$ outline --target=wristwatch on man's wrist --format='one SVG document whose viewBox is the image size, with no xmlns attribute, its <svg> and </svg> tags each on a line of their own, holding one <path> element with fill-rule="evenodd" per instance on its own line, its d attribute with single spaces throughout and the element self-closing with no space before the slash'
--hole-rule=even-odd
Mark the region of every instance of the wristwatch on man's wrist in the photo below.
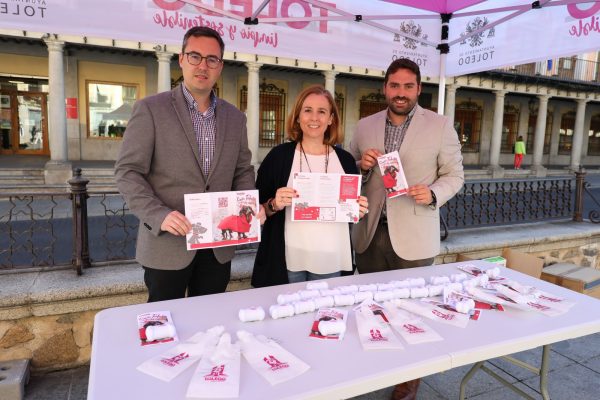
<svg viewBox="0 0 600 400">
<path fill-rule="evenodd" d="M 432 198 L 432 200 L 428 205 L 430 208 L 435 210 L 437 206 L 437 199 L 435 193 L 431 190 L 430 190 Z"/>
<path fill-rule="evenodd" d="M 368 170 L 364 170 L 361 168 L 360 170 L 362 178 L 362 182 L 365 183 L 368 181 L 373 171 L 373 168 L 369 168 Z"/>
</svg>

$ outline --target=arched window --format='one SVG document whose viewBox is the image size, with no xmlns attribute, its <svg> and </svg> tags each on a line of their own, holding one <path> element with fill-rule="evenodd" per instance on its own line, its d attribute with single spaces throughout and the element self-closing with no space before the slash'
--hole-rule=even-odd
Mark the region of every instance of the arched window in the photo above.
<svg viewBox="0 0 600 400">
<path fill-rule="evenodd" d="M 482 115 L 482 107 L 469 99 L 469 101 L 457 104 L 455 111 L 455 117 L 454 126 L 458 134 L 459 139 L 461 143 L 463 152 L 478 152 L 480 145 L 480 138 Z"/>
<path fill-rule="evenodd" d="M 559 133 L 559 141 L 558 154 L 570 154 L 571 152 L 575 120 L 575 111 L 570 111 L 562 115 L 560 128 Z"/>
<path fill-rule="evenodd" d="M 363 118 L 371 115 L 383 110 L 387 108 L 387 104 L 384 96 L 378 89 L 377 93 L 371 93 L 367 95 L 361 97 L 360 102 L 359 114 L 359 118 Z"/>
<path fill-rule="evenodd" d="M 285 89 L 279 89 L 275 84 L 267 84 L 265 79 L 259 88 L 259 147 L 271 147 L 283 143 L 285 136 L 286 96 Z M 248 89 L 244 84 L 240 91 L 240 110 L 245 113 L 247 109 L 247 101 Z"/>
<path fill-rule="evenodd" d="M 600 155 L 600 114 L 594 114 L 591 119 L 590 126 L 588 134 L 589 135 L 588 144 L 588 150 L 587 155 Z"/>
<path fill-rule="evenodd" d="M 511 104 L 506 104 L 504 108 L 503 125 L 502 131 L 501 148 L 501 153 L 513 153 L 514 144 L 518 135 L 519 109 L 515 106 Z"/>
</svg>

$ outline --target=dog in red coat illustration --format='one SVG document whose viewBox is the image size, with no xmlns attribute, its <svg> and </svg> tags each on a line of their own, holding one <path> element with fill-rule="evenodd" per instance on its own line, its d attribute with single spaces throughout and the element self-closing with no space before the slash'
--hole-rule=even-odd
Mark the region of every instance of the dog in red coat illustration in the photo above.
<svg viewBox="0 0 600 400">
<path fill-rule="evenodd" d="M 389 193 L 394 192 L 394 188 L 397 184 L 396 179 L 398 169 L 395 165 L 390 165 L 385 168 L 383 176 L 383 180 L 384 186 L 387 192 Z"/>
<path fill-rule="evenodd" d="M 242 206 L 238 215 L 231 215 L 226 217 L 221 220 L 217 227 L 221 230 L 222 240 L 233 239 L 233 232 L 237 233 L 238 239 L 247 238 L 246 234 L 249 232 L 252 219 L 255 213 L 251 206 Z"/>
</svg>

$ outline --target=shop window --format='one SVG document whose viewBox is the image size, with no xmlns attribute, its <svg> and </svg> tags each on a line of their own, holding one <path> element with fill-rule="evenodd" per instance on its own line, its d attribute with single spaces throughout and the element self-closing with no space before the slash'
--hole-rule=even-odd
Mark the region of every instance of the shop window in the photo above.
<svg viewBox="0 0 600 400">
<path fill-rule="evenodd" d="M 571 111 L 564 114 L 561 119 L 561 124 L 559 132 L 559 143 L 558 154 L 570 154 L 571 152 L 575 120 L 575 111 Z"/>
<path fill-rule="evenodd" d="M 129 84 L 98 82 L 86 81 L 88 136 L 94 138 L 122 138 L 129 120 L 131 116 L 133 104 L 137 99 L 139 92 L 138 86 L 133 84 Z"/>
<path fill-rule="evenodd" d="M 0 91 L 0 148 L 3 150 L 9 150 L 13 147 L 12 143 L 13 115 L 11 96 L 7 94 L 3 94 Z"/>
<path fill-rule="evenodd" d="M 286 94 L 284 89 L 279 89 L 275 84 L 267 84 L 265 79 L 259 88 L 259 147 L 271 147 L 283 143 L 285 136 L 285 122 Z M 240 109 L 243 113 L 247 111 L 248 92 L 247 86 L 242 86 L 240 93 Z"/>
<path fill-rule="evenodd" d="M 455 118 L 454 125 L 462 146 L 462 152 L 478 152 L 480 145 L 480 138 L 482 115 L 482 107 L 468 99 L 469 101 L 457 104 L 455 111 Z"/>
<path fill-rule="evenodd" d="M 591 117 L 590 128 L 588 134 L 589 135 L 588 142 L 588 150 L 587 154 L 596 156 L 600 154 L 600 114 L 597 114 Z"/>
<path fill-rule="evenodd" d="M 506 104 L 504 109 L 501 146 L 501 153 L 514 153 L 514 144 L 518 135 L 519 109 L 513 105 L 509 104 Z"/>
<path fill-rule="evenodd" d="M 47 81 L 22 77 L 16 78 L 0 77 L 0 154 L 49 155 L 48 136 L 48 112 L 47 98 L 48 86 Z"/>
</svg>

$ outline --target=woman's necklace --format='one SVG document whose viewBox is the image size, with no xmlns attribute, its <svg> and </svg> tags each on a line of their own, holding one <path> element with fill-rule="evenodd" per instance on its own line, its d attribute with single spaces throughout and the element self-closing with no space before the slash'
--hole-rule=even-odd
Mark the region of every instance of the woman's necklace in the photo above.
<svg viewBox="0 0 600 400">
<path fill-rule="evenodd" d="M 310 173 L 312 173 L 312 169 L 311 168 L 302 144 L 300 141 L 300 149 L 302 154 L 300 158 L 300 172 L 302 172 L 302 156 L 303 156 L 306 162 L 308 168 Z M 326 174 L 328 169 L 329 153 L 329 149 L 327 145 L 325 145 L 325 151 L 326 149 L 325 158 L 325 172 Z"/>
</svg>

